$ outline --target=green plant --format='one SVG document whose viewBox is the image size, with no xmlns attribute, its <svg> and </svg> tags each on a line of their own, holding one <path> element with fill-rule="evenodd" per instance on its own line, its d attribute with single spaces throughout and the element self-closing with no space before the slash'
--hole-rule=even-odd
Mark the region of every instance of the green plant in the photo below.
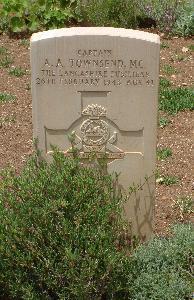
<svg viewBox="0 0 194 300">
<path fill-rule="evenodd" d="M 172 66 L 167 64 L 163 66 L 163 69 L 162 69 L 165 74 L 170 75 L 178 73 L 177 72 L 177 70 Z"/>
<path fill-rule="evenodd" d="M 188 47 L 190 51 L 194 51 L 194 44 L 190 44 Z"/>
<path fill-rule="evenodd" d="M 167 79 L 162 77 L 160 79 L 160 88 L 163 89 L 171 86 L 171 82 Z"/>
<path fill-rule="evenodd" d="M 4 55 L 7 54 L 8 51 L 7 48 L 2 46 L 1 48 L 0 46 L 0 55 Z"/>
<path fill-rule="evenodd" d="M 0 128 L 1 128 L 6 124 L 16 123 L 14 122 L 16 121 L 15 114 L 14 116 L 13 114 L 8 116 L 2 117 L 4 116 L 0 117 Z"/>
<path fill-rule="evenodd" d="M 92 24 L 96 25 L 97 26 L 112 26 L 117 27 L 132 28 L 136 27 L 137 23 L 136 14 L 136 5 L 134 0 L 109 0 L 105 1 L 101 0 L 86 0 L 82 6 L 83 14 L 88 21 Z"/>
<path fill-rule="evenodd" d="M 17 98 L 15 96 L 7 93 L 0 93 L 0 103 L 5 103 L 6 102 L 13 101 Z"/>
<path fill-rule="evenodd" d="M 29 90 L 31 89 L 30 84 L 31 83 L 27 83 L 26 86 L 26 90 L 30 91 Z"/>
<path fill-rule="evenodd" d="M 78 19 L 75 9 L 77 5 L 77 1 L 71 0 L 39 0 L 35 1 L 21 0 L 2 0 L 0 15 L 0 30 L 5 31 L 17 32 L 28 31 L 33 32 L 38 30 L 45 29 L 64 27 L 70 20 Z"/>
<path fill-rule="evenodd" d="M 167 118 L 165 117 L 161 117 L 159 120 L 159 127 L 162 128 L 166 127 L 171 121 Z"/>
<path fill-rule="evenodd" d="M 21 45 L 26 47 L 27 49 L 30 45 L 30 43 L 29 39 L 24 39 L 26 38 L 22 39 L 21 38 L 20 45 Z"/>
<path fill-rule="evenodd" d="M 157 183 L 166 185 L 167 186 L 172 185 L 178 183 L 179 179 L 178 177 L 170 175 L 159 175 L 157 179 L 156 180 Z"/>
<path fill-rule="evenodd" d="M 180 111 L 187 110 L 185 109 L 193 110 L 194 108 L 194 103 L 193 98 L 194 100 L 194 90 L 188 88 L 184 88 L 180 87 L 178 88 L 162 88 L 160 89 L 159 108 L 161 110 L 167 112 L 171 114 L 174 114 Z"/>
<path fill-rule="evenodd" d="M 130 297 L 124 299 L 161 300 L 177 300 L 190 299 L 193 289 L 193 254 L 194 230 L 193 226 L 188 224 L 189 225 L 177 225 L 173 227 L 173 234 L 172 238 L 156 238 L 152 240 L 146 245 L 140 245 L 132 256 L 133 264 L 133 269 L 129 264 L 128 279 L 129 277 L 128 284 L 130 287 Z"/>
<path fill-rule="evenodd" d="M 162 149 L 157 149 L 157 158 L 160 160 L 164 160 L 169 157 L 172 156 L 172 150 L 168 148 L 164 148 Z"/>
<path fill-rule="evenodd" d="M 12 170 L 5 170 L 1 172 L 0 193 L 0 241 L 0 286 L 1 296 L 8 296 L 12 299 L 32 299 L 36 300 L 47 299 L 59 300 L 66 299 L 86 299 L 90 300 L 117 299 L 121 300 L 132 299 L 180 300 L 189 298 L 192 291 L 192 246 L 194 235 L 191 225 L 180 225 L 173 228 L 173 235 L 169 238 L 154 238 L 148 243 L 137 246 L 133 251 L 131 236 L 126 224 L 122 219 L 122 206 L 124 200 L 118 188 L 117 177 L 104 174 L 100 164 L 98 168 L 89 168 L 81 164 L 75 155 L 74 160 L 66 158 L 55 150 L 51 164 L 47 164 L 38 153 L 29 161 L 21 174 L 16 176 Z"/>
<path fill-rule="evenodd" d="M 174 24 L 173 33 L 178 35 L 181 36 L 189 36 L 194 34 L 194 9 L 193 2 L 192 0 L 188 0 L 186 3 L 185 7 L 180 10 L 179 12 L 179 16 Z"/>
<path fill-rule="evenodd" d="M 174 206 L 179 209 L 180 214 L 180 218 L 183 219 L 184 219 L 184 215 L 186 214 L 190 214 L 194 212 L 194 199 L 192 197 L 188 196 L 183 196 L 181 197 L 180 197 L 175 200 L 174 201 Z"/>
<path fill-rule="evenodd" d="M 1 48 L 0 46 L 0 67 L 6 68 L 11 67 L 9 66 L 13 63 L 13 59 L 10 56 L 8 52 L 8 49 L 7 48 L 2 46 Z"/>
<path fill-rule="evenodd" d="M 169 44 L 165 42 L 162 42 L 160 46 L 161 46 L 161 49 L 169 48 Z"/>
<path fill-rule="evenodd" d="M 20 77 L 26 74 L 26 70 L 24 70 L 20 67 L 14 67 L 9 70 L 9 74 L 17 77 Z"/>
<path fill-rule="evenodd" d="M 186 60 L 187 58 L 182 54 L 176 54 L 175 56 L 175 60 L 180 61 L 178 62 Z"/>
<path fill-rule="evenodd" d="M 175 176 L 167 175 L 163 177 L 163 182 L 160 183 L 167 185 L 168 187 L 168 185 L 172 185 L 178 183 L 179 179 L 177 176 Z"/>
<path fill-rule="evenodd" d="M 1 58 L 0 61 L 0 67 L 6 68 L 11 67 L 9 66 L 13 63 L 13 59 L 8 55 L 6 55 L 6 56 Z"/>
<path fill-rule="evenodd" d="M 180 10 L 184 10 L 185 7 L 187 3 L 187 1 L 183 0 L 184 1 L 170 0 L 172 1 L 164 0 L 163 1 L 157 0 L 138 0 L 137 3 L 137 7 L 138 5 L 141 15 L 145 17 L 143 18 L 148 18 L 153 20 L 155 21 L 158 28 L 162 31 L 164 31 L 168 33 L 171 33 L 174 27 L 176 22 L 179 18 L 180 12 Z"/>
<path fill-rule="evenodd" d="M 1 219 L 0 230 L 1 247 L 0 256 L 0 284 L 4 291 L 8 290 L 10 295 L 24 299 L 99 299 L 110 292 L 110 281 L 125 258 L 126 251 L 130 251 L 131 240 L 130 233 L 121 217 L 123 199 L 116 182 L 110 175 L 105 175 L 100 169 L 81 166 L 78 160 L 65 158 L 63 154 L 55 151 L 53 157 L 53 161 L 50 165 L 36 156 L 29 162 L 21 175 L 17 176 L 11 171 L 4 171 L 0 185 L 0 215 Z M 118 292 L 116 288 L 112 292 L 115 296 Z"/>
</svg>

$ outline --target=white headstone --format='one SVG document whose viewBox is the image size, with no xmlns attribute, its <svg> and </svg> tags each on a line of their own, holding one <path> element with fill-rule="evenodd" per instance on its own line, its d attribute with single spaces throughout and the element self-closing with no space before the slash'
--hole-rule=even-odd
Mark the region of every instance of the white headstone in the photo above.
<svg viewBox="0 0 194 300">
<path fill-rule="evenodd" d="M 33 101 L 33 117 L 34 135 L 39 141 L 39 147 L 47 158 L 52 151 L 51 145 L 57 145 L 61 151 L 67 154 L 71 147 L 68 136 L 74 133 L 76 146 L 79 150 L 80 156 L 87 159 L 91 152 L 95 152 L 98 158 L 107 155 L 109 172 L 115 171 L 120 174 L 119 178 L 121 186 L 126 190 L 133 184 L 140 187 L 129 199 L 125 206 L 126 217 L 132 225 L 133 233 L 148 238 L 152 233 L 155 181 L 154 177 L 156 154 L 157 106 L 158 94 L 159 68 L 159 35 L 133 30 L 109 28 L 68 28 L 36 33 L 31 38 L 32 95 Z"/>
</svg>

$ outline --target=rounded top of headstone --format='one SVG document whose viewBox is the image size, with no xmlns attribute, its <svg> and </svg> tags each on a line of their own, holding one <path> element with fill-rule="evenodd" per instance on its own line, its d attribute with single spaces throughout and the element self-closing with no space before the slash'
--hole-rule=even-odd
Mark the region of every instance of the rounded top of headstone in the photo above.
<svg viewBox="0 0 194 300">
<path fill-rule="evenodd" d="M 150 42 L 159 44 L 160 42 L 160 37 L 156 34 L 154 34 L 142 31 L 129 29 L 120 28 L 104 27 L 73 27 L 71 28 L 66 28 L 50 30 L 36 33 L 33 34 L 31 38 L 31 42 L 39 41 L 42 40 L 46 39 L 62 37 L 75 36 L 103 36 L 122 37 L 143 40 Z"/>
</svg>

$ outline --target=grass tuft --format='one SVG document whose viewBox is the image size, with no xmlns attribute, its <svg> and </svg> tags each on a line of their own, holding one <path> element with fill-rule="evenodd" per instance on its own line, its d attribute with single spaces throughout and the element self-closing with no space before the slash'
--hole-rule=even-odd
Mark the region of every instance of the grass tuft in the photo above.
<svg viewBox="0 0 194 300">
<path fill-rule="evenodd" d="M 156 180 L 157 183 L 166 185 L 167 186 L 172 185 L 178 183 L 179 179 L 177 176 L 167 175 L 163 175 L 165 176 L 159 176 Z"/>
<path fill-rule="evenodd" d="M 13 115 L 2 117 L 0 117 L 0 127 L 1 129 L 4 125 L 14 123 L 16 122 L 16 118 L 14 114 L 11 114 Z"/>
<path fill-rule="evenodd" d="M 169 88 L 165 89 L 161 88 L 159 102 L 159 109 L 163 111 L 167 112 L 171 114 L 175 114 L 180 111 L 189 110 L 193 110 L 194 108 L 194 90 L 193 90 L 189 88 L 177 87 L 179 88 Z"/>
<path fill-rule="evenodd" d="M 169 47 L 168 43 L 164 42 L 162 42 L 161 45 L 161 49 L 169 48 Z"/>
<path fill-rule="evenodd" d="M 4 103 L 12 101 L 13 101 L 17 98 L 15 96 L 7 93 L 0 93 L 0 103 Z"/>
<path fill-rule="evenodd" d="M 194 44 L 189 45 L 188 47 L 190 51 L 194 51 Z"/>
<path fill-rule="evenodd" d="M 25 39 L 21 39 L 20 44 L 21 45 L 26 47 L 27 49 L 30 45 L 30 41 L 29 40 L 24 38 Z"/>
<path fill-rule="evenodd" d="M 8 55 L 6 55 L 6 56 L 0 59 L 0 67 L 5 68 L 9 68 L 13 62 L 13 59 Z"/>
<path fill-rule="evenodd" d="M 163 72 L 168 75 L 172 75 L 177 73 L 177 70 L 172 66 L 167 64 L 163 66 Z"/>
<path fill-rule="evenodd" d="M 26 74 L 26 71 L 24 70 L 20 67 L 13 67 L 15 68 L 11 68 L 9 71 L 9 74 L 17 77 L 20 77 Z"/>
<path fill-rule="evenodd" d="M 162 128 L 166 127 L 167 125 L 171 123 L 171 122 L 168 118 L 164 117 L 161 117 L 159 120 L 159 127 Z"/>
<path fill-rule="evenodd" d="M 1 48 L 0 46 L 0 55 L 4 55 L 7 54 L 8 50 L 7 48 L 2 46 Z"/>
<path fill-rule="evenodd" d="M 172 156 L 172 150 L 168 148 L 163 148 L 165 149 L 158 149 L 157 152 L 157 156 L 158 160 L 164 160 L 171 156 Z"/>
<path fill-rule="evenodd" d="M 184 196 L 180 197 L 175 200 L 174 201 L 174 207 L 179 209 L 180 218 L 183 219 L 184 219 L 184 215 L 186 214 L 190 214 L 194 212 L 194 201 L 193 197 L 189 196 Z"/>
</svg>

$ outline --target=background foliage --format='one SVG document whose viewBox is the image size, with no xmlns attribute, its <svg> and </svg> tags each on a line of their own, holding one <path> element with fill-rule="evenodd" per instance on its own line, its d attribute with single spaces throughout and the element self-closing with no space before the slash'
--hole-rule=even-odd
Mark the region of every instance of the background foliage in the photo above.
<svg viewBox="0 0 194 300">
<path fill-rule="evenodd" d="M 155 26 L 161 31 L 167 32 L 168 34 L 172 33 L 185 36 L 194 34 L 194 9 L 192 0 L 184 0 L 180 1 L 174 0 L 123 0 L 109 0 L 105 1 L 101 0 L 0 0 L 0 30 L 12 32 L 32 32 L 75 25 L 80 23 L 84 25 L 103 26 L 109 26 L 129 28 L 146 27 Z"/>
<path fill-rule="evenodd" d="M 137 22 L 136 1 L 134 0 L 109 0 L 105 1 L 101 0 L 89 0 L 85 1 L 83 6 L 82 4 L 82 11 L 85 19 L 96 26 L 111 26 L 115 27 L 134 28 L 137 26 Z"/>
<path fill-rule="evenodd" d="M 180 1 L 174 0 L 162 0 L 164 1 L 156 0 L 137 0 L 137 4 L 140 10 L 140 15 L 146 17 L 144 18 L 149 18 L 155 21 L 157 28 L 161 31 L 169 33 L 174 33 L 182 35 L 188 35 L 194 33 L 193 29 L 194 15 L 194 11 L 193 2 L 190 0 L 184 0 Z M 187 29 L 182 27 L 187 27 Z"/>
<path fill-rule="evenodd" d="M 194 35 L 194 8 L 193 1 L 191 0 L 186 2 L 188 3 L 183 7 L 180 9 L 179 16 L 178 15 L 173 29 L 174 30 L 174 34 L 176 34 L 180 36 L 185 36 Z"/>
<path fill-rule="evenodd" d="M 68 24 L 69 21 L 75 18 L 79 19 L 75 12 L 76 0 L 19 0 L 1 0 L 0 2 L 2 7 L 0 16 L 1 16 L 0 26 L 3 31 L 7 30 L 9 31 L 18 32 L 27 31 L 34 32 L 38 30 L 57 28 L 63 27 Z"/>
</svg>

